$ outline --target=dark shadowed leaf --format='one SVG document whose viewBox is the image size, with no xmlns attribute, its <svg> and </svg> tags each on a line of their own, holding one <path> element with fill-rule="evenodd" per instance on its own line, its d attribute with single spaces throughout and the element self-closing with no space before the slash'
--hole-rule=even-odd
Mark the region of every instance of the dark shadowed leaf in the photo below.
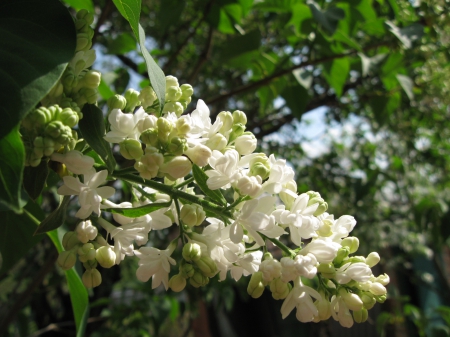
<svg viewBox="0 0 450 337">
<path fill-rule="evenodd" d="M 226 200 L 218 188 L 218 190 L 212 190 L 208 187 L 206 182 L 209 178 L 202 169 L 198 166 L 194 164 L 193 163 L 192 172 L 195 180 L 198 185 L 205 195 L 209 197 L 214 201 L 224 206 L 227 204 Z"/>
<path fill-rule="evenodd" d="M 53 230 L 59 227 L 65 222 L 67 211 L 67 207 L 70 201 L 70 196 L 64 196 L 62 199 L 60 204 L 56 210 L 55 210 L 41 222 L 38 228 L 36 229 L 34 234 L 42 234 Z"/>
<path fill-rule="evenodd" d="M 45 186 L 47 178 L 49 173 L 48 162 L 47 160 L 41 160 L 40 164 L 36 167 L 27 166 L 24 171 L 23 180 L 23 185 L 30 198 L 35 201 L 40 195 Z"/>
<path fill-rule="evenodd" d="M 112 208 L 104 209 L 104 211 L 123 215 L 130 218 L 137 218 L 155 211 L 162 208 L 166 207 L 170 207 L 172 201 L 167 201 L 169 202 L 161 203 L 154 203 L 138 207 L 132 208 Z"/>
</svg>

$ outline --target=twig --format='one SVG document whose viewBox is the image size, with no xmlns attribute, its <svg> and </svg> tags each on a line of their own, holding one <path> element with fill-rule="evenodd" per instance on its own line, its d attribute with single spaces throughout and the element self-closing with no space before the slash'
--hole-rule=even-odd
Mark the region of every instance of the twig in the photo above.
<svg viewBox="0 0 450 337">
<path fill-rule="evenodd" d="M 92 40 L 92 44 L 95 44 L 95 42 L 98 36 L 100 28 L 109 16 L 111 12 L 112 8 L 112 0 L 106 0 L 106 3 L 104 8 L 102 11 L 100 16 L 94 29 L 94 34 Z"/>
<path fill-rule="evenodd" d="M 48 326 L 35 332 L 31 335 L 28 337 L 36 337 L 50 331 L 61 331 L 61 328 L 65 327 L 74 326 L 76 322 L 72 321 L 65 321 L 67 322 L 55 323 L 49 324 Z M 108 318 L 106 317 L 92 317 L 87 320 L 87 323 L 94 323 L 105 320 Z"/>
</svg>

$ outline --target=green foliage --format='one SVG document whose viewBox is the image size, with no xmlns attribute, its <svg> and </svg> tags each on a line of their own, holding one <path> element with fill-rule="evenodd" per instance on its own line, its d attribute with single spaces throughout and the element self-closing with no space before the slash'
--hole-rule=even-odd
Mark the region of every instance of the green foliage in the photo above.
<svg viewBox="0 0 450 337">
<path fill-rule="evenodd" d="M 167 201 L 169 202 L 156 203 L 152 203 L 150 204 L 137 207 L 129 208 L 110 208 L 104 210 L 115 214 L 120 214 L 130 218 L 137 218 L 145 215 L 165 207 L 170 207 L 172 201 Z"/>
<path fill-rule="evenodd" d="M 217 203 L 223 206 L 227 206 L 227 202 L 220 190 L 221 189 L 215 190 L 210 190 L 206 183 L 208 177 L 204 171 L 198 166 L 194 164 L 192 170 L 193 176 L 196 182 L 202 191 L 207 196 L 212 200 Z"/>
<path fill-rule="evenodd" d="M 67 208 L 70 201 L 71 196 L 64 196 L 61 201 L 57 209 L 56 209 L 42 221 L 39 225 L 39 227 L 35 230 L 35 234 L 41 234 L 52 231 L 58 228 L 64 224 L 66 218 L 67 212 Z"/>
</svg>

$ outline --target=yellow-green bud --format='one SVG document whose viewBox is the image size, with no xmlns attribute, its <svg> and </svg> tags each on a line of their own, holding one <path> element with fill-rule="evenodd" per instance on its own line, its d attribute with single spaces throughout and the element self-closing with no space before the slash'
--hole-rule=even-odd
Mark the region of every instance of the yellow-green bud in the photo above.
<svg viewBox="0 0 450 337">
<path fill-rule="evenodd" d="M 346 264 L 348 262 L 354 263 L 361 262 L 366 263 L 366 261 L 365 257 L 361 256 L 353 256 L 345 260 Z"/>
<path fill-rule="evenodd" d="M 86 243 L 77 250 L 79 257 L 80 262 L 86 262 L 89 260 L 95 259 L 96 253 L 96 252 L 92 243 Z"/>
<path fill-rule="evenodd" d="M 147 145 L 154 147 L 157 147 L 159 141 L 158 134 L 158 130 L 153 128 L 150 128 L 143 131 L 140 136 L 140 140 Z"/>
<path fill-rule="evenodd" d="M 166 157 L 168 161 L 163 164 L 160 168 L 160 172 L 166 175 L 170 180 L 175 181 L 175 180 L 186 176 L 192 170 L 192 165 L 190 161 L 187 157 L 181 156 L 177 156 L 172 158 Z"/>
<path fill-rule="evenodd" d="M 319 230 L 315 232 L 320 236 L 325 237 L 331 236 L 332 234 L 332 229 L 333 223 L 332 221 L 328 219 L 324 219 L 320 225 Z"/>
<path fill-rule="evenodd" d="M 361 299 L 358 295 L 353 293 L 349 293 L 344 290 L 343 292 L 341 288 L 341 291 L 338 293 L 340 293 L 343 299 L 347 306 L 350 310 L 358 311 L 362 309 L 363 307 L 363 303 Z"/>
<path fill-rule="evenodd" d="M 227 140 L 222 134 L 218 133 L 216 133 L 206 141 L 205 145 L 212 150 L 222 151 L 226 146 L 228 141 Z"/>
<path fill-rule="evenodd" d="M 222 134 L 224 134 L 226 133 L 232 128 L 233 124 L 233 117 L 230 111 L 223 111 L 218 114 L 217 118 L 221 120 L 223 124 L 220 130 L 218 131 Z"/>
<path fill-rule="evenodd" d="M 174 112 L 178 118 L 179 117 L 180 117 L 184 111 L 184 109 L 183 105 L 179 102 L 169 102 L 165 104 L 163 109 L 163 113 L 167 113 Z"/>
<path fill-rule="evenodd" d="M 285 299 L 288 295 L 291 289 L 291 285 L 288 283 L 284 282 L 279 278 L 273 280 L 270 284 L 270 290 L 272 293 L 272 297 L 276 300 L 278 300 Z"/>
<path fill-rule="evenodd" d="M 56 150 L 55 146 L 55 142 L 51 138 L 47 137 L 36 137 L 33 143 L 34 147 L 33 151 L 35 155 L 35 156 L 40 158 L 45 155 L 45 156 L 49 156 Z"/>
<path fill-rule="evenodd" d="M 188 146 L 185 138 L 174 137 L 170 139 L 170 140 L 167 147 L 167 151 L 171 154 L 175 156 L 177 156 L 182 155 L 188 148 Z"/>
<path fill-rule="evenodd" d="M 357 311 L 353 311 L 353 317 L 355 322 L 357 323 L 361 323 L 365 322 L 368 318 L 368 313 L 367 309 L 363 308 L 363 309 Z"/>
<path fill-rule="evenodd" d="M 347 247 L 342 247 L 338 250 L 337 255 L 333 261 L 333 265 L 334 264 L 338 265 L 341 264 L 344 259 L 348 256 L 349 252 L 349 248 Z"/>
<path fill-rule="evenodd" d="M 201 257 L 201 246 L 196 243 L 195 243 L 190 242 L 185 244 L 182 251 L 182 255 L 185 260 L 189 262 L 194 261 L 199 261 Z"/>
<path fill-rule="evenodd" d="M 76 52 L 81 51 L 85 51 L 89 50 L 92 45 L 92 42 L 89 36 L 89 34 L 80 32 L 81 33 L 77 33 L 76 39 L 77 37 L 76 46 Z"/>
<path fill-rule="evenodd" d="M 134 139 L 127 139 L 125 140 L 119 144 L 121 154 L 124 158 L 132 160 L 132 159 L 136 160 L 140 159 L 143 155 L 144 154 L 142 148 L 142 146 L 140 142 Z"/>
<path fill-rule="evenodd" d="M 253 298 L 258 298 L 263 294 L 265 286 L 264 285 L 262 272 L 256 272 L 252 274 L 252 275 L 247 288 L 247 293 Z"/>
<path fill-rule="evenodd" d="M 366 264 L 371 268 L 379 263 L 380 259 L 380 257 L 378 253 L 376 252 L 372 252 L 367 256 L 366 260 Z"/>
<path fill-rule="evenodd" d="M 152 106 L 157 99 L 156 93 L 154 91 L 152 87 L 148 86 L 144 88 L 140 91 L 139 98 L 144 109 L 150 106 Z"/>
<path fill-rule="evenodd" d="M 64 270 L 68 270 L 72 268 L 75 264 L 77 259 L 77 257 L 76 253 L 72 250 L 67 250 L 69 251 L 64 251 L 60 252 L 57 260 L 57 264 Z"/>
<path fill-rule="evenodd" d="M 319 205 L 316 211 L 315 211 L 313 215 L 316 216 L 318 216 L 322 214 L 328 209 L 328 205 L 320 195 L 318 192 L 310 191 L 308 191 L 307 194 L 309 197 L 308 206 L 318 203 Z"/>
<path fill-rule="evenodd" d="M 62 240 L 62 244 L 65 250 L 70 250 L 81 243 L 78 238 L 78 234 L 76 232 L 72 231 L 69 231 L 65 233 Z"/>
<path fill-rule="evenodd" d="M 245 130 L 245 126 L 243 124 L 239 123 L 233 125 L 232 130 L 229 136 L 229 141 L 230 143 L 243 134 Z"/>
<path fill-rule="evenodd" d="M 189 278 L 193 276 L 195 272 L 195 270 L 192 264 L 182 262 L 180 268 L 180 272 L 185 278 Z"/>
<path fill-rule="evenodd" d="M 94 16 L 88 11 L 86 9 L 82 9 L 76 13 L 76 18 L 81 20 L 81 19 L 85 20 L 88 25 L 90 25 L 92 24 L 94 20 Z"/>
<path fill-rule="evenodd" d="M 195 263 L 199 269 L 205 276 L 209 277 L 213 277 L 217 272 L 218 271 L 216 263 L 208 256 L 203 256 L 197 261 L 195 261 Z"/>
<path fill-rule="evenodd" d="M 376 301 L 379 303 L 384 303 L 386 301 L 387 297 L 386 295 L 382 295 L 378 296 L 375 296 Z"/>
<path fill-rule="evenodd" d="M 193 87 L 189 84 L 184 84 L 180 86 L 181 91 L 182 89 L 182 94 L 181 98 L 185 100 L 189 98 L 193 95 L 194 91 Z"/>
<path fill-rule="evenodd" d="M 360 297 L 363 303 L 364 309 L 365 307 L 368 311 L 369 310 L 376 304 L 376 301 L 373 295 L 369 292 L 365 292 L 361 294 Z"/>
<path fill-rule="evenodd" d="M 356 237 L 347 237 L 342 240 L 341 245 L 349 248 L 349 252 L 350 254 L 354 253 L 358 250 L 359 246 L 359 239 Z"/>
<path fill-rule="evenodd" d="M 203 275 L 201 272 L 195 271 L 191 278 L 189 280 L 191 285 L 195 287 L 196 288 L 200 288 L 198 287 L 204 286 L 209 283 L 209 279 L 208 277 Z"/>
<path fill-rule="evenodd" d="M 85 87 L 93 89 L 98 88 L 99 84 L 100 86 L 101 78 L 101 73 L 97 71 L 93 70 L 90 70 L 84 75 L 83 80 L 83 84 Z"/>
<path fill-rule="evenodd" d="M 266 155 L 262 153 L 260 153 L 254 158 L 250 161 L 250 166 L 249 164 L 250 170 L 249 175 L 254 176 L 260 175 L 258 176 L 260 176 L 262 180 L 267 179 L 270 173 L 270 164 L 268 159 Z M 296 192 L 296 187 L 295 190 Z"/>
<path fill-rule="evenodd" d="M 92 288 L 96 287 L 100 285 L 102 281 L 102 278 L 100 272 L 96 269 L 88 269 L 90 270 L 86 270 L 82 276 L 82 281 L 86 288 Z"/>
<path fill-rule="evenodd" d="M 62 122 L 65 125 L 69 127 L 73 127 L 78 123 L 79 119 L 79 117 L 77 113 L 70 108 L 64 108 L 58 115 L 58 120 Z"/>
<path fill-rule="evenodd" d="M 189 123 L 189 120 L 183 116 L 182 118 L 177 119 L 176 125 L 176 129 L 179 136 L 185 136 L 191 129 L 191 127 Z"/>
<path fill-rule="evenodd" d="M 174 86 L 179 86 L 178 79 L 176 77 L 169 75 L 165 77 L 166 81 L 166 92 L 168 88 Z"/>
<path fill-rule="evenodd" d="M 125 109 L 128 112 L 133 112 L 136 106 L 140 104 L 139 95 L 140 94 L 139 92 L 131 88 L 127 90 L 124 95 L 127 102 Z"/>
<path fill-rule="evenodd" d="M 170 121 L 163 117 L 159 117 L 157 121 L 158 135 L 160 141 L 164 143 L 168 141 L 169 136 L 172 131 L 173 127 L 172 123 Z"/>
<path fill-rule="evenodd" d="M 237 110 L 232 113 L 233 118 L 233 123 L 236 124 L 240 123 L 238 124 L 246 125 L 247 121 L 247 118 L 245 113 L 239 110 Z"/>
<path fill-rule="evenodd" d="M 183 206 L 181 210 L 180 217 L 183 223 L 184 224 L 190 227 L 198 226 L 202 224 L 205 219 L 206 215 L 203 209 L 200 205 L 194 204 L 187 204 Z"/>
<path fill-rule="evenodd" d="M 126 106 L 127 102 L 124 96 L 116 94 L 108 99 L 107 102 L 107 104 L 110 112 L 111 111 L 114 109 L 118 109 L 123 110 Z"/>
<path fill-rule="evenodd" d="M 389 276 L 386 274 L 381 274 L 383 275 L 379 275 L 376 279 L 376 283 L 377 282 L 385 286 L 388 284 L 389 284 L 390 280 Z"/>
<path fill-rule="evenodd" d="M 98 264 L 96 259 L 90 259 L 92 260 L 87 260 L 87 261 L 83 263 L 84 268 L 88 270 L 97 268 Z"/>
<path fill-rule="evenodd" d="M 186 278 L 184 278 L 181 274 L 177 274 L 177 275 L 172 276 L 170 280 L 169 281 L 169 287 L 175 292 L 180 292 L 185 288 L 186 284 Z"/>
<path fill-rule="evenodd" d="M 336 273 L 335 267 L 331 264 L 321 263 L 317 269 L 321 274 L 324 277 L 330 279 L 334 277 Z"/>
<path fill-rule="evenodd" d="M 115 265 L 116 255 L 112 247 L 108 246 L 100 246 L 96 251 L 96 259 L 100 265 L 104 268 L 110 268 Z"/>
<path fill-rule="evenodd" d="M 167 101 L 177 101 L 181 98 L 182 94 L 182 91 L 180 87 L 178 86 L 171 86 L 167 88 L 166 91 L 165 97 Z"/>
<path fill-rule="evenodd" d="M 318 311 L 318 318 L 323 321 L 324 320 L 328 320 L 331 316 L 331 305 L 330 301 L 326 298 L 325 298 L 323 293 L 321 293 L 321 299 L 318 300 L 314 302 L 314 304 Z"/>
</svg>

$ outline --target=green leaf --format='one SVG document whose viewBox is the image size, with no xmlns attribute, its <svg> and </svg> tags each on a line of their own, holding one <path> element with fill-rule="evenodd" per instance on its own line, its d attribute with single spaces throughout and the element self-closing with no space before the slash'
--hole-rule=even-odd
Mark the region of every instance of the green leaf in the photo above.
<svg viewBox="0 0 450 337">
<path fill-rule="evenodd" d="M 48 160 L 41 160 L 40 164 L 36 167 L 27 166 L 24 171 L 23 178 L 23 185 L 30 198 L 34 201 L 40 196 L 43 189 L 44 189 L 49 172 L 48 164 Z"/>
<path fill-rule="evenodd" d="M 327 10 L 323 11 L 320 9 L 319 5 L 312 1 L 308 4 L 314 17 L 319 24 L 326 30 L 331 34 L 335 34 L 334 33 L 340 20 L 345 18 L 345 13 L 343 9 L 336 7 L 329 7 Z"/>
<path fill-rule="evenodd" d="M 74 315 L 77 333 L 77 336 L 84 336 L 84 331 L 89 313 L 89 304 L 88 295 L 87 291 L 82 282 L 79 276 L 76 272 L 74 268 L 64 272 L 67 280 Z M 50 238 L 59 252 L 63 251 L 63 248 L 61 242 L 58 237 L 57 231 L 56 230 L 46 233 Z"/>
<path fill-rule="evenodd" d="M 67 211 L 67 207 L 70 201 L 70 196 L 64 196 L 57 209 L 55 210 L 41 222 L 39 226 L 36 230 L 34 234 L 40 234 L 48 232 L 58 228 L 65 222 Z"/>
<path fill-rule="evenodd" d="M 424 32 L 422 24 L 415 23 L 409 26 L 403 28 L 399 28 L 393 23 L 389 21 L 386 21 L 386 25 L 388 26 L 390 31 L 400 40 L 406 49 L 410 49 L 412 46 L 414 41 L 418 40 L 422 37 Z"/>
<path fill-rule="evenodd" d="M 27 215 L 27 211 L 34 207 L 38 207 L 33 202 L 29 202 L 25 207 L 25 211 L 21 214 L 17 214 L 12 211 L 1 212 L 2 223 L 0 227 L 0 251 L 2 258 L 2 263 L 0 271 L 0 276 L 7 272 L 14 265 L 37 243 L 42 239 L 42 236 L 32 236 L 36 228 L 36 221 L 31 218 Z"/>
<path fill-rule="evenodd" d="M 78 11 L 82 9 L 86 9 L 87 10 L 91 13 L 94 14 L 94 5 L 92 0 L 62 0 L 76 10 Z"/>
<path fill-rule="evenodd" d="M 402 87 L 410 100 L 412 100 L 414 99 L 414 95 L 413 90 L 414 83 L 410 77 L 408 76 L 403 75 L 399 74 L 396 74 L 396 77 Z"/>
<path fill-rule="evenodd" d="M 114 3 L 122 16 L 128 21 L 135 36 L 139 42 L 139 23 L 141 8 L 141 0 L 113 0 Z"/>
<path fill-rule="evenodd" d="M 2 120 L 0 124 L 0 139 L 7 135 L 19 122 L 51 89 L 61 76 L 67 64 L 74 55 L 76 43 L 76 32 L 72 18 L 64 5 L 59 0 L 2 0 L 0 4 L 0 98 L 1 102 L 0 113 Z"/>
<path fill-rule="evenodd" d="M 107 83 L 102 78 L 100 84 L 98 88 L 99 92 L 99 93 L 104 100 L 106 100 L 115 95 L 115 94 L 111 89 Z"/>
<path fill-rule="evenodd" d="M 226 61 L 239 56 L 243 54 L 254 50 L 258 50 L 261 44 L 261 34 L 259 30 L 255 30 L 243 35 L 238 35 L 230 40 L 226 42 L 221 46 L 220 59 L 222 61 Z"/>
<path fill-rule="evenodd" d="M 145 33 L 141 25 L 139 25 L 139 42 L 142 54 L 144 58 L 146 64 L 149 77 L 152 86 L 159 100 L 161 109 L 164 107 L 165 99 L 165 92 L 166 86 L 165 75 L 161 68 L 158 66 L 145 47 Z"/>
<path fill-rule="evenodd" d="M 131 218 L 137 218 L 145 215 L 165 207 L 170 207 L 172 201 L 167 201 L 169 202 L 157 203 L 153 203 L 138 207 L 132 208 L 110 208 L 104 209 L 104 211 L 122 215 Z"/>
<path fill-rule="evenodd" d="M 347 77 L 349 73 L 350 69 L 350 62 L 348 57 L 344 57 L 342 58 L 338 58 L 324 64 L 324 75 L 327 81 L 330 85 L 335 91 L 337 96 L 340 97 L 342 94 L 343 86 L 345 85 Z"/>
<path fill-rule="evenodd" d="M 0 167 L 0 205 L 3 205 L 16 212 L 21 212 L 20 199 L 21 195 L 22 175 L 24 167 L 25 153 L 25 149 L 18 130 L 18 125 L 7 136 L 0 140 Z"/>
<path fill-rule="evenodd" d="M 83 114 L 83 118 L 79 122 L 79 127 L 82 135 L 91 148 L 99 154 L 106 164 L 109 172 L 113 171 L 116 164 L 115 160 L 113 156 L 110 144 L 103 138 L 105 135 L 105 128 L 102 111 L 97 106 L 90 104 L 85 104 L 82 110 Z"/>
<path fill-rule="evenodd" d="M 298 84 L 290 85 L 285 87 L 281 95 L 286 102 L 286 104 L 290 109 L 292 113 L 296 118 L 300 119 L 304 112 L 307 105 L 310 100 L 307 90 L 302 86 Z"/>
<path fill-rule="evenodd" d="M 289 25 L 293 25 L 298 33 L 303 31 L 302 26 L 307 20 L 312 18 L 312 14 L 311 10 L 309 6 L 305 4 L 297 3 L 299 4 L 295 4 L 292 8 L 292 15 L 290 21 L 286 24 Z"/>
<path fill-rule="evenodd" d="M 136 48 L 136 41 L 134 37 L 130 34 L 128 33 L 122 33 L 116 38 L 112 40 L 109 40 L 106 45 L 107 49 L 107 54 L 117 54 L 121 55 L 131 51 L 134 51 Z"/>
<path fill-rule="evenodd" d="M 200 167 L 193 163 L 192 172 L 195 180 L 197 184 L 206 196 L 210 197 L 212 200 L 224 206 L 228 205 L 227 204 L 226 200 L 220 191 L 221 190 L 212 190 L 208 187 L 206 182 L 209 178 L 206 174 Z"/>
<path fill-rule="evenodd" d="M 182 0 L 162 0 L 158 18 L 160 22 L 161 32 L 164 34 L 171 25 L 176 25 L 179 21 L 182 14 L 186 6 L 186 1 Z"/>
</svg>

